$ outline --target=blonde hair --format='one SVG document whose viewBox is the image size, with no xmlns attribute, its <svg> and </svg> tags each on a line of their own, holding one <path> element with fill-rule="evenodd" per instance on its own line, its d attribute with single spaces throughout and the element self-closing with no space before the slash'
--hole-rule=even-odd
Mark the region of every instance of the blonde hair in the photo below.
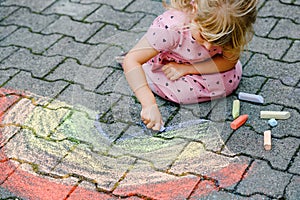
<svg viewBox="0 0 300 200">
<path fill-rule="evenodd" d="M 202 36 L 209 42 L 215 45 L 222 46 L 224 51 L 236 53 L 240 53 L 252 38 L 254 34 L 253 25 L 256 20 L 257 11 L 256 7 L 258 0 L 171 0 L 170 5 L 169 3 L 168 8 L 172 8 L 180 10 L 187 12 L 192 12 L 194 7 L 198 7 L 198 11 L 194 13 L 194 17 L 193 18 L 200 31 Z M 164 2 L 165 6 L 166 4 L 165 0 Z"/>
</svg>

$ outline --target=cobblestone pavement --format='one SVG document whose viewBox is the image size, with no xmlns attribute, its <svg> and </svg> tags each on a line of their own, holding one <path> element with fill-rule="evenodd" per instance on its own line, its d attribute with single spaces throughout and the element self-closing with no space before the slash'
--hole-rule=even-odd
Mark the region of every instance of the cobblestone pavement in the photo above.
<svg viewBox="0 0 300 200">
<path fill-rule="evenodd" d="M 139 122 L 140 106 L 127 84 L 122 71 L 113 58 L 130 49 L 135 42 L 143 35 L 153 19 L 163 11 L 161 2 L 152 0 L 0 0 L 0 185 L 0 199 L 70 199 L 74 200 L 83 199 L 172 199 L 300 199 L 300 131 L 299 127 L 300 115 L 300 59 L 299 55 L 300 39 L 300 0 L 261 0 L 259 4 L 259 15 L 255 26 L 256 35 L 241 59 L 244 69 L 241 85 L 235 93 L 227 98 L 211 102 L 192 105 L 178 105 L 156 98 L 169 131 L 159 134 L 145 130 Z M 241 101 L 241 114 L 249 114 L 249 119 L 245 125 L 235 131 L 230 129 L 232 101 L 238 98 L 239 91 L 258 94 L 264 97 L 264 104 Z M 265 119 L 260 119 L 259 113 L 263 110 L 288 111 L 292 114 L 288 120 L 278 120 L 278 126 L 271 128 Z M 266 152 L 263 147 L 263 132 L 270 129 L 272 133 L 272 149 Z"/>
</svg>

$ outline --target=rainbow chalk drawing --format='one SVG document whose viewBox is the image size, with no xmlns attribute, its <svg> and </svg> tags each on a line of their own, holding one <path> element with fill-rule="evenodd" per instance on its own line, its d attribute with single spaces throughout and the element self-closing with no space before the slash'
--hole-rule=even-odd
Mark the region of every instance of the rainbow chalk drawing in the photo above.
<svg viewBox="0 0 300 200">
<path fill-rule="evenodd" d="M 167 127 L 165 131 L 156 136 L 145 134 L 138 125 L 132 125 L 129 129 L 126 125 L 123 133 L 118 139 L 113 131 L 121 131 L 110 127 L 115 124 L 106 124 L 99 121 L 99 111 L 94 111 L 84 107 L 79 108 L 57 100 L 53 101 L 46 97 L 42 97 L 28 92 L 21 92 L 11 89 L 0 88 L 0 191 L 24 199 L 41 199 L 45 200 L 60 199 L 117 199 L 121 197 L 142 196 L 157 199 L 185 199 L 191 195 L 196 199 L 203 197 L 220 188 L 231 187 L 240 181 L 245 171 L 249 165 L 249 161 L 242 158 L 224 156 L 205 149 L 209 147 L 213 149 L 224 145 L 223 141 L 215 127 L 208 121 L 185 122 L 173 127 Z M 207 180 L 201 180 L 200 177 L 207 177 Z M 231 153 L 225 146 L 224 151 Z M 8 198 L 1 194 L 0 198 Z M 217 185 L 211 180 L 217 180 Z"/>
<path fill-rule="evenodd" d="M 252 102 L 257 103 L 263 104 L 264 103 L 264 99 L 261 95 L 257 95 L 243 92 L 239 92 L 238 97 L 241 100 Z"/>
<path fill-rule="evenodd" d="M 290 116 L 290 112 L 286 111 L 260 111 L 260 118 L 267 119 L 286 119 L 290 118 L 291 114 Z"/>
</svg>

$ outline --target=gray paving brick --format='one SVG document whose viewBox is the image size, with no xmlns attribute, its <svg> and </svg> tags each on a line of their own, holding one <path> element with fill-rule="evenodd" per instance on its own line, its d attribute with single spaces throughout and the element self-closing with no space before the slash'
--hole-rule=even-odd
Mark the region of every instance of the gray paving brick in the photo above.
<svg viewBox="0 0 300 200">
<path fill-rule="evenodd" d="M 266 78 L 259 76 L 255 76 L 250 78 L 244 77 L 242 77 L 240 84 L 237 90 L 236 89 L 236 93 L 243 92 L 245 92 L 255 94 L 260 90 L 266 80 Z"/>
<path fill-rule="evenodd" d="M 118 35 L 121 35 L 126 33 L 125 31 L 121 31 L 116 28 L 115 26 L 109 25 L 105 25 L 101 30 L 96 33 L 93 37 L 88 40 L 89 44 L 90 43 L 96 44 L 101 42 L 110 44 L 114 43 L 117 38 Z"/>
<path fill-rule="evenodd" d="M 49 34 L 50 33 L 59 33 L 65 35 L 70 36 L 75 38 L 75 40 L 83 42 L 85 41 L 95 33 L 99 29 L 104 25 L 100 23 L 84 23 L 71 20 L 70 17 L 66 16 L 61 16 L 58 20 L 53 23 L 44 30 L 43 29 L 43 33 Z"/>
<path fill-rule="evenodd" d="M 133 31 L 142 32 L 140 31 L 145 32 L 146 32 L 150 26 L 152 22 L 153 22 L 156 17 L 156 15 L 150 15 L 148 14 L 143 18 L 136 24 L 132 30 Z"/>
<path fill-rule="evenodd" d="M 300 175 L 300 154 L 298 151 L 297 155 L 294 160 L 292 164 L 290 170 L 289 168 L 289 172 Z"/>
<path fill-rule="evenodd" d="M 69 0 L 58 0 L 44 11 L 43 13 L 48 14 L 52 14 L 52 13 L 64 15 L 67 15 L 77 20 L 82 20 L 91 13 L 98 7 L 93 4 L 82 4 L 70 2 Z"/>
<path fill-rule="evenodd" d="M 25 26 L 36 32 L 38 32 L 40 31 L 52 22 L 58 18 L 58 16 L 51 15 L 47 16 L 42 15 L 33 13 L 28 9 L 24 8 L 21 8 L 8 17 L 3 21 L 1 23 L 5 25 L 14 25 Z"/>
<path fill-rule="evenodd" d="M 262 37 L 266 37 L 272 30 L 273 26 L 275 25 L 278 20 L 278 19 L 273 18 L 269 17 L 270 18 L 257 18 L 257 19 L 254 25 L 255 34 Z"/>
<path fill-rule="evenodd" d="M 84 112 L 87 112 L 87 108 L 88 109 L 94 112 L 92 112 L 90 117 L 91 119 L 95 119 L 95 112 L 101 116 L 109 110 L 114 103 L 120 99 L 120 95 L 114 94 L 110 94 L 100 95 L 92 92 L 86 91 L 83 89 L 78 85 L 74 84 L 70 86 L 59 95 L 56 100 L 62 101 L 73 106 L 75 108 Z"/>
<path fill-rule="evenodd" d="M 132 13 L 118 12 L 114 10 L 109 6 L 103 5 L 93 13 L 87 18 L 85 20 L 89 22 L 93 22 L 100 21 L 106 23 L 114 24 L 118 26 L 121 29 L 129 30 L 131 28 L 145 15 L 142 13 Z M 110 16 L 114 16 L 115 17 L 110 17 Z"/>
<path fill-rule="evenodd" d="M 284 54 L 289 47 L 292 42 L 291 40 L 285 39 L 273 39 L 265 38 L 254 36 L 253 40 L 250 43 L 248 47 L 248 49 L 252 51 L 261 53 L 266 54 L 271 58 L 276 59 L 280 59 Z"/>
<path fill-rule="evenodd" d="M 46 0 L 40 1 L 22 0 L 8 0 L 10 1 L 5 1 L 1 4 L 6 5 L 13 5 L 24 6 L 29 8 L 34 11 L 39 12 L 40 12 L 56 1 L 57 0 Z"/>
<path fill-rule="evenodd" d="M 300 143 L 300 140 L 296 140 L 291 137 L 284 139 L 278 139 L 272 138 L 272 151 L 265 151 L 263 145 L 263 131 L 259 134 L 252 131 L 247 127 L 242 126 L 244 127 L 239 128 L 229 140 L 226 144 L 229 149 L 236 154 L 244 153 L 253 157 L 259 157 L 269 161 L 272 167 L 282 170 L 286 170 L 291 159 L 294 154 Z M 268 130 L 269 126 L 265 126 L 265 130 Z"/>
<path fill-rule="evenodd" d="M 113 66 L 117 66 L 117 61 L 116 63 L 115 57 L 122 54 L 124 52 L 118 47 L 112 46 L 107 49 L 90 65 L 96 67 Z M 119 66 L 118 66 L 118 67 L 122 68 Z"/>
<path fill-rule="evenodd" d="M 243 75 L 248 76 L 260 75 L 261 76 L 279 79 L 285 84 L 292 86 L 296 85 L 300 79 L 300 74 L 298 73 L 300 69 L 300 64 L 289 64 L 284 62 L 278 61 L 274 61 L 267 58 L 266 56 L 258 54 L 255 54 L 245 68 L 243 72 Z"/>
<path fill-rule="evenodd" d="M 162 3 L 161 2 L 145 0 L 137 0 L 139 1 L 134 1 L 130 6 L 126 8 L 126 11 L 133 12 L 140 12 L 140 11 L 153 14 L 155 15 L 159 15 L 163 13 L 165 10 Z"/>
<path fill-rule="evenodd" d="M 0 47 L 0 61 L 1 61 L 10 55 L 14 52 L 18 50 L 18 48 L 16 47 Z"/>
<path fill-rule="evenodd" d="M 58 40 L 61 36 L 56 34 L 50 35 L 43 35 L 35 33 L 30 32 L 27 28 L 21 28 L 6 38 L 0 43 L 3 45 L 13 45 L 20 46 L 31 49 L 33 52 L 37 53 L 41 53 L 47 49 L 52 44 Z"/>
<path fill-rule="evenodd" d="M 43 80 L 37 79 L 31 77 L 30 73 L 26 72 L 21 72 L 18 74 L 6 84 L 5 83 L 5 87 L 14 88 L 12 89 L 24 91 L 29 91 L 41 96 L 46 97 L 53 98 L 59 94 L 67 85 L 67 83 L 62 81 L 51 82 L 47 82 Z"/>
<path fill-rule="evenodd" d="M 0 26 L 0 41 L 9 35 L 17 29 L 17 26 Z M 0 44 L 1 46 L 1 41 Z"/>
<path fill-rule="evenodd" d="M 0 10 L 0 20 L 1 20 L 5 18 L 11 14 L 12 13 L 20 7 L 11 6 L 7 7 L 2 7 L 1 5 Z"/>
<path fill-rule="evenodd" d="M 0 70 L 0 86 L 2 85 L 11 78 L 19 71 L 15 69 L 7 69 L 5 70 Z"/>
<path fill-rule="evenodd" d="M 81 84 L 85 89 L 93 91 L 99 85 L 113 72 L 113 69 L 107 67 L 105 68 L 97 69 L 89 67 L 84 66 L 79 64 L 74 60 L 72 59 L 68 59 L 62 64 L 47 76 L 46 77 L 47 80 L 63 80 L 70 81 L 76 83 Z"/>
<path fill-rule="evenodd" d="M 286 55 L 285 55 L 283 59 L 290 62 L 296 62 L 296 60 L 299 66 L 300 56 L 299 57 L 300 52 L 300 41 L 298 40 L 294 41 L 294 42 L 292 46 L 288 51 Z"/>
<path fill-rule="evenodd" d="M 300 34 L 299 36 L 300 30 L 300 25 L 295 23 L 291 20 L 287 19 L 281 19 L 275 27 L 271 32 L 269 36 L 273 38 L 278 38 L 285 37 L 289 38 L 300 39 Z"/>
<path fill-rule="evenodd" d="M 294 6 L 286 4 L 281 3 L 277 0 L 269 0 L 271 1 L 267 1 L 258 14 L 258 16 L 264 17 L 275 16 L 275 17 L 288 18 L 293 20 L 298 23 L 300 22 L 300 9 L 296 6 Z"/>
<path fill-rule="evenodd" d="M 283 196 L 285 187 L 289 182 L 291 175 L 288 174 L 280 171 L 276 171 L 276 170 L 270 168 L 266 162 L 262 161 L 255 161 L 252 165 L 251 169 L 248 171 L 247 175 L 247 179 L 243 179 L 241 183 L 240 183 L 238 187 L 237 192 L 241 193 L 245 195 L 249 195 L 257 193 L 261 193 L 264 194 L 269 195 L 275 198 L 279 198 Z"/>
<path fill-rule="evenodd" d="M 35 77 L 41 77 L 41 78 L 47 74 L 48 73 L 61 62 L 64 58 L 60 56 L 48 57 L 38 55 L 34 55 L 29 52 L 30 51 L 25 49 L 21 49 L 15 53 L 1 63 L 0 64 L 0 69 L 8 69 L 10 68 L 19 69 L 31 72 Z"/>
<path fill-rule="evenodd" d="M 293 108 L 295 107 L 299 109 L 300 95 L 300 89 L 295 88 L 286 86 L 282 84 L 279 80 L 274 80 L 270 79 L 264 86 L 260 94 L 264 96 L 265 102 L 266 104 L 270 103 L 274 103 L 284 105 Z"/>
<path fill-rule="evenodd" d="M 76 42 L 71 38 L 67 37 L 64 37 L 64 38 L 60 40 L 57 43 L 47 50 L 46 55 L 62 55 L 68 57 L 75 58 L 73 59 L 78 59 L 79 62 L 83 64 L 88 65 L 94 61 L 107 47 L 107 46 L 102 44 L 96 45 L 92 45 Z"/>
<path fill-rule="evenodd" d="M 76 0 L 76 1 L 81 3 L 84 4 L 96 3 L 101 4 L 111 5 L 113 8 L 121 10 L 125 8 L 128 4 L 132 2 L 132 0 L 116 0 L 112 1 L 102 0 Z"/>
<path fill-rule="evenodd" d="M 294 176 L 291 181 L 291 182 L 288 186 L 286 190 L 286 198 L 289 199 L 294 200 L 298 199 L 300 195 L 299 186 L 300 180 L 300 176 Z M 299 3 L 300 5 L 300 2 Z"/>
</svg>

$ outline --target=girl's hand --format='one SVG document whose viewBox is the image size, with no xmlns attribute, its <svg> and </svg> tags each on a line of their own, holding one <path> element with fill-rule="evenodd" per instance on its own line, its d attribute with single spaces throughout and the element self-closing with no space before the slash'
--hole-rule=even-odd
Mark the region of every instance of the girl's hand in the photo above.
<svg viewBox="0 0 300 200">
<path fill-rule="evenodd" d="M 173 62 L 167 64 L 162 67 L 162 70 L 166 76 L 169 80 L 174 81 L 178 79 L 183 76 L 188 74 L 187 66 Z"/>
<path fill-rule="evenodd" d="M 143 107 L 141 113 L 141 118 L 143 122 L 146 126 L 147 128 L 152 129 L 156 131 L 160 130 L 160 129 L 163 124 L 162 118 L 159 110 L 157 104 L 155 104 L 145 107 Z"/>
</svg>

